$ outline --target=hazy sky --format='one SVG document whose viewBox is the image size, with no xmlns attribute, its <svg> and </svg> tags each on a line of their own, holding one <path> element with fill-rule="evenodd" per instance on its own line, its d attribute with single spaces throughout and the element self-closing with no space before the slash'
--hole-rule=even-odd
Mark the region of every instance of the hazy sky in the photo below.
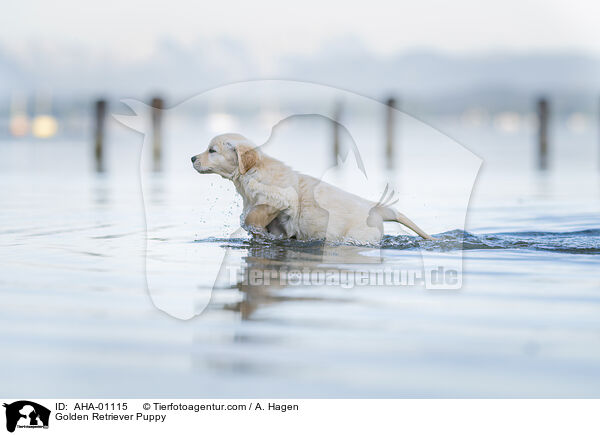
<svg viewBox="0 0 600 435">
<path fill-rule="evenodd" d="M 194 44 L 200 39 L 227 38 L 244 44 L 257 60 L 285 54 L 303 53 L 308 54 L 318 49 L 323 42 L 331 39 L 352 37 L 370 51 L 385 54 L 416 48 L 429 48 L 452 52 L 466 52 L 496 50 L 575 50 L 600 53 L 599 2 L 575 0 L 512 0 L 492 1 L 462 0 L 421 0 L 398 2 L 380 0 L 327 2 L 323 0 L 305 0 L 293 2 L 278 0 L 261 0 L 241 1 L 221 0 L 189 2 L 180 0 L 153 2 L 146 0 L 105 0 L 92 2 L 78 0 L 26 1 L 6 2 L 0 29 L 0 43 L 6 50 L 25 51 L 31 43 L 51 45 L 72 44 L 126 58 L 146 57 L 152 54 L 158 41 L 165 39 L 184 44 Z"/>
<path fill-rule="evenodd" d="M 303 0 L 291 3 L 280 0 L 219 0 L 191 2 L 182 1 L 114 0 L 20 0 L 6 3 L 0 27 L 0 95 L 44 89 L 56 93 L 126 92 L 137 95 L 159 89 L 185 94 L 236 81 L 263 78 L 279 78 L 314 81 L 374 95 L 392 89 L 428 94 L 487 87 L 525 89 L 529 92 L 556 90 L 577 91 L 597 89 L 600 53 L 599 2 L 574 0 L 506 0 L 490 2 L 474 0 L 416 0 L 412 2 Z"/>
</svg>

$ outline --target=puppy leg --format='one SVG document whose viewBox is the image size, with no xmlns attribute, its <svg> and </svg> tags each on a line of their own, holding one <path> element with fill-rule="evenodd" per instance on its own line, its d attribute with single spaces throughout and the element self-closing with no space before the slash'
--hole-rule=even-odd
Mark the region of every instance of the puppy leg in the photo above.
<svg viewBox="0 0 600 435">
<path fill-rule="evenodd" d="M 284 224 L 282 220 L 282 216 L 284 216 L 281 212 L 268 224 L 266 228 L 269 233 L 273 235 L 278 237 L 283 236 L 287 236 L 287 233 L 285 229 Z"/>
<path fill-rule="evenodd" d="M 281 211 L 267 204 L 261 204 L 254 207 L 246 214 L 244 222 L 244 229 L 254 234 L 260 234 L 264 235 L 268 232 L 267 227 L 277 216 Z"/>
</svg>

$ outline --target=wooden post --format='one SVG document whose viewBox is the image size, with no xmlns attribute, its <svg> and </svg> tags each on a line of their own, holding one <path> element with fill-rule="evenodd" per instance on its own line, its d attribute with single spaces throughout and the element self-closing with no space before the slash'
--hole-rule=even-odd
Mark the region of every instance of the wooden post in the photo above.
<svg viewBox="0 0 600 435">
<path fill-rule="evenodd" d="M 333 117 L 333 156 L 332 154 L 333 161 L 333 165 L 336 166 L 337 164 L 338 158 L 340 151 L 340 121 L 342 113 L 342 103 L 338 101 L 335 105 Z"/>
<path fill-rule="evenodd" d="M 162 98 L 156 97 L 151 100 L 152 114 L 152 138 L 153 160 L 153 167 L 154 171 L 161 171 L 162 149 L 162 115 L 164 107 L 164 102 Z"/>
<path fill-rule="evenodd" d="M 106 101 L 102 99 L 95 102 L 95 145 L 94 149 L 96 169 L 97 172 L 104 172 L 104 154 L 103 150 L 104 134 L 104 127 L 106 115 Z"/>
<path fill-rule="evenodd" d="M 547 169 L 548 165 L 548 131 L 549 109 L 548 101 L 544 98 L 540 98 L 537 103 L 538 119 L 538 150 L 539 148 L 538 157 L 539 159 L 538 164 L 539 168 L 543 170 Z"/>
<path fill-rule="evenodd" d="M 385 153 L 386 165 L 388 169 L 393 169 L 395 162 L 395 132 L 396 128 L 395 127 L 396 119 L 395 112 L 397 105 L 396 98 L 390 97 L 386 103 L 387 107 L 386 120 L 386 146 Z"/>
</svg>

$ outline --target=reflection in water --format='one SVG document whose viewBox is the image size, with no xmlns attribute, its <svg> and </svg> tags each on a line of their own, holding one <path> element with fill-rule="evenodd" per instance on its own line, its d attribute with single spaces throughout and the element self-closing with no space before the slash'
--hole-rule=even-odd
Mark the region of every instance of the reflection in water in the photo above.
<svg viewBox="0 0 600 435">
<path fill-rule="evenodd" d="M 93 180 L 92 192 L 92 196 L 94 204 L 97 208 L 101 208 L 110 205 L 111 200 L 111 196 L 110 187 L 106 174 L 102 172 L 97 172 Z"/>
<path fill-rule="evenodd" d="M 148 199 L 150 204 L 156 206 L 165 205 L 168 193 L 162 174 L 154 174 L 154 176 L 150 177 L 146 180 L 149 185 L 148 189 L 149 195 Z M 156 170 L 159 171 L 159 169 Z"/>
<path fill-rule="evenodd" d="M 321 242 L 311 242 L 283 241 L 263 243 L 252 241 L 246 243 L 223 245 L 224 248 L 245 251 L 237 272 L 238 278 L 235 286 L 242 295 L 242 299 L 234 303 L 226 303 L 222 308 L 240 313 L 243 320 L 249 320 L 259 308 L 277 303 L 292 301 L 319 301 L 323 298 L 311 296 L 293 296 L 281 294 L 284 289 L 290 286 L 310 283 L 322 286 L 326 284 L 319 279 L 333 272 L 341 272 L 351 266 L 380 264 L 381 259 L 376 248 L 352 246 L 334 246 Z M 236 265 L 232 255 L 226 255 L 224 262 L 227 270 L 236 269 Z M 332 301 L 331 296 L 326 299 Z"/>
<path fill-rule="evenodd" d="M 360 246 L 334 245 L 323 242 L 302 242 L 291 240 L 265 241 L 249 240 L 240 238 L 212 240 L 228 251 L 224 259 L 216 290 L 236 288 L 243 298 L 233 303 L 215 304 L 220 308 L 239 312 L 244 320 L 250 319 L 259 308 L 285 301 L 331 301 L 331 290 L 335 287 L 349 288 L 359 286 L 359 282 L 352 282 L 346 287 L 343 282 L 344 276 L 354 279 L 361 274 L 370 274 L 369 285 L 374 285 L 373 276 L 377 278 L 376 285 L 408 287 L 424 283 L 418 273 L 423 264 L 419 261 L 421 250 L 431 251 L 440 255 L 438 259 L 442 265 L 444 253 L 459 250 L 471 251 L 492 250 L 524 250 L 587 255 L 600 253 L 600 229 L 558 233 L 550 232 L 527 232 L 482 234 L 476 235 L 456 230 L 440 234 L 435 242 L 424 241 L 412 236 L 385 236 L 380 248 Z M 304 292 L 297 292 L 292 297 L 289 291 L 283 291 L 289 287 L 302 288 Z M 343 280 L 332 284 L 325 280 L 332 274 Z M 417 271 L 416 281 L 411 281 L 410 271 Z M 318 296 L 306 291 L 308 287 L 318 291 Z"/>
</svg>

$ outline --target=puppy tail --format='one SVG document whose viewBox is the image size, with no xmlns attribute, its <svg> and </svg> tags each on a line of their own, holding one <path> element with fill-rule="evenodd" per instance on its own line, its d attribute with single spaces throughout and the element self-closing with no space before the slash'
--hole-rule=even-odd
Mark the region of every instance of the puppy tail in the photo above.
<svg viewBox="0 0 600 435">
<path fill-rule="evenodd" d="M 416 233 L 424 239 L 429 240 L 436 240 L 424 231 L 417 225 L 407 217 L 403 214 L 390 207 L 378 207 L 379 213 L 384 221 L 394 221 L 402 224 L 410 229 Z"/>
</svg>

